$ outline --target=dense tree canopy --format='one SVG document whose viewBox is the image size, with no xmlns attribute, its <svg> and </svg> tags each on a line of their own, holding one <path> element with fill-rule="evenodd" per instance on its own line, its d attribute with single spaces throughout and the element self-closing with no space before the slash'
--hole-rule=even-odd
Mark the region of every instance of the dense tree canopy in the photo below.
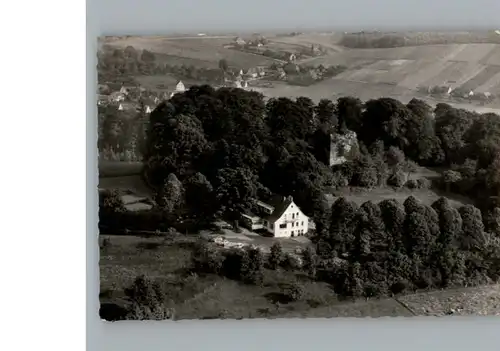
<svg viewBox="0 0 500 351">
<path fill-rule="evenodd" d="M 499 207 L 490 202 L 485 206 L 466 205 L 457 210 L 443 197 L 429 206 L 410 196 L 402 203 L 395 200 L 357 204 L 341 197 L 328 204 L 324 195 L 337 187 L 348 185 L 361 187 L 402 186 L 418 164 L 439 166 L 447 170 L 441 180 L 448 190 L 461 192 L 482 200 L 500 195 L 500 117 L 492 114 L 481 115 L 440 103 L 433 111 L 425 102 L 414 99 L 406 105 L 392 98 L 373 99 L 364 104 L 356 98 L 347 97 L 334 101 L 324 99 L 317 104 L 307 98 L 278 98 L 265 101 L 261 94 L 240 89 L 214 89 L 209 86 L 197 86 L 160 104 L 150 115 L 144 158 L 144 177 L 157 194 L 157 205 L 171 212 L 184 206 L 182 214 L 206 226 L 202 218 L 222 217 L 236 221 L 242 211 L 252 210 L 253 198 L 273 194 L 291 195 L 305 213 L 315 219 L 316 230 L 312 238 L 316 250 L 304 253 L 305 269 L 310 279 L 327 279 L 340 295 L 370 297 L 418 289 L 482 283 L 496 279 L 500 273 Z M 262 283 L 263 258 L 261 252 L 252 249 L 242 253 L 232 252 L 220 259 L 202 250 L 196 254 L 195 264 L 207 271 L 252 284 Z M 360 148 L 341 165 L 330 166 L 324 156 L 333 134 L 345 135 L 347 128 L 356 132 Z M 100 202 L 109 214 L 125 211 L 116 194 L 106 194 Z M 128 130 L 112 117 L 103 128 L 103 133 L 112 143 L 122 135 L 113 128 Z M 280 247 L 274 246 L 269 266 L 275 269 L 284 261 Z"/>
</svg>

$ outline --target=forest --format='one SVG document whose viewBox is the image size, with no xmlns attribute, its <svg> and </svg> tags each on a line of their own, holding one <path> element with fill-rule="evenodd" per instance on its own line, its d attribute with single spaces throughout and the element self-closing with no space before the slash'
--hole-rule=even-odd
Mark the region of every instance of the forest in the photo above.
<svg viewBox="0 0 500 351">
<path fill-rule="evenodd" d="M 314 220 L 317 229 L 310 235 L 315 248 L 304 252 L 302 267 L 312 279 L 330 282 L 340 296 L 382 296 L 411 290 L 482 284 L 497 280 L 500 272 L 500 207 L 498 200 L 500 189 L 500 115 L 480 114 L 439 103 L 434 110 L 423 101 L 415 99 L 406 104 L 391 98 L 382 98 L 364 102 L 350 96 L 333 101 L 325 99 L 316 104 L 306 97 L 265 99 L 260 93 L 233 88 L 215 89 L 209 86 L 196 86 L 161 103 L 151 114 L 143 138 L 143 179 L 154 192 L 155 209 L 141 213 L 127 213 L 115 192 L 105 192 L 100 199 L 100 225 L 120 231 L 126 229 L 168 229 L 189 221 L 197 228 L 207 228 L 216 217 L 236 222 L 241 212 L 252 208 L 254 197 L 264 198 L 272 194 L 291 195 L 304 212 Z M 218 274 L 252 284 L 259 284 L 263 270 L 283 265 L 283 257 L 278 244 L 266 259 L 256 250 L 221 253 L 204 244 L 193 251 L 193 269 L 200 273 Z M 443 191 L 468 195 L 475 202 L 455 209 L 444 196 L 428 207 L 411 195 L 402 204 L 395 200 L 385 200 L 379 203 L 369 201 L 359 206 L 340 196 L 330 207 L 325 197 L 326 193 L 345 186 L 366 188 L 385 187 L 440 187 Z M 353 149 L 345 163 L 330 168 L 328 161 L 331 135 L 355 131 L 359 147 Z M 442 177 L 431 181 L 427 179 L 409 180 L 408 176 L 418 165 L 440 170 Z M 287 269 L 296 269 L 288 262 Z"/>
</svg>

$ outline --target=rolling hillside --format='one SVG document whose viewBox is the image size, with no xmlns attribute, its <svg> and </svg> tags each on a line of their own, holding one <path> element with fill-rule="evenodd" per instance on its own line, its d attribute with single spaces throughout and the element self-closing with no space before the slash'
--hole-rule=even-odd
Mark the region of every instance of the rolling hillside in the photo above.
<svg viewBox="0 0 500 351">
<path fill-rule="evenodd" d="M 178 38 L 147 36 L 131 36 L 129 37 L 111 37 L 101 38 L 101 45 L 106 44 L 114 47 L 123 48 L 131 46 L 138 50 L 148 50 L 154 52 L 158 58 L 164 63 L 172 65 L 193 65 L 197 67 L 218 68 L 218 63 L 220 59 L 226 59 L 229 65 L 238 67 L 247 68 L 263 65 L 269 65 L 276 61 L 271 58 L 260 55 L 242 52 L 223 47 L 233 41 L 234 37 L 194 37 Z"/>
<path fill-rule="evenodd" d="M 335 81 L 354 82 L 379 85 L 387 85 L 404 90 L 414 90 L 418 88 L 439 85 L 446 85 L 454 89 L 460 87 L 478 92 L 489 92 L 493 94 L 500 94 L 500 44 L 450 44 L 380 49 L 347 49 L 342 52 L 309 60 L 306 64 L 315 65 L 343 65 L 349 67 L 346 71 L 335 77 L 331 83 L 335 86 Z"/>
</svg>

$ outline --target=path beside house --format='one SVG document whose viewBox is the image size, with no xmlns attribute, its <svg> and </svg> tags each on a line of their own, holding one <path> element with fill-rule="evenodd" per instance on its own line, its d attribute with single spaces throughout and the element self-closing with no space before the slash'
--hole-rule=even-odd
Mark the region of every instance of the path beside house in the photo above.
<svg viewBox="0 0 500 351">
<path fill-rule="evenodd" d="M 302 237 L 284 238 L 264 237 L 254 232 L 249 231 L 245 228 L 241 228 L 241 233 L 236 233 L 235 231 L 227 229 L 223 229 L 218 233 L 206 231 L 201 233 L 204 238 L 213 238 L 220 237 L 230 243 L 237 244 L 239 243 L 245 245 L 254 245 L 260 248 L 265 252 L 269 252 L 270 247 L 276 242 L 280 242 L 285 252 L 294 253 L 295 250 L 299 248 L 301 249 L 307 247 L 310 243 L 309 239 L 303 236 Z"/>
</svg>

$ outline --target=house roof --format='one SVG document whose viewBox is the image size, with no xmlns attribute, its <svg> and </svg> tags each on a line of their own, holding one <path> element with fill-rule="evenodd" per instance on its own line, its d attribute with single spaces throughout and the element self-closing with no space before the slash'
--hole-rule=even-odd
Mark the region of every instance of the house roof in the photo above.
<svg viewBox="0 0 500 351">
<path fill-rule="evenodd" d="M 293 198 L 291 196 L 287 197 L 280 196 L 276 195 L 269 202 L 270 205 L 274 207 L 274 210 L 272 214 L 268 217 L 268 221 L 273 222 L 274 222 L 279 219 L 293 202 Z"/>
<path fill-rule="evenodd" d="M 293 202 L 293 198 L 290 196 L 286 197 L 277 195 L 274 195 L 270 200 L 265 202 L 256 200 L 256 204 L 269 209 L 273 211 L 270 215 L 265 218 L 270 222 L 274 222 L 279 219 Z"/>
</svg>

